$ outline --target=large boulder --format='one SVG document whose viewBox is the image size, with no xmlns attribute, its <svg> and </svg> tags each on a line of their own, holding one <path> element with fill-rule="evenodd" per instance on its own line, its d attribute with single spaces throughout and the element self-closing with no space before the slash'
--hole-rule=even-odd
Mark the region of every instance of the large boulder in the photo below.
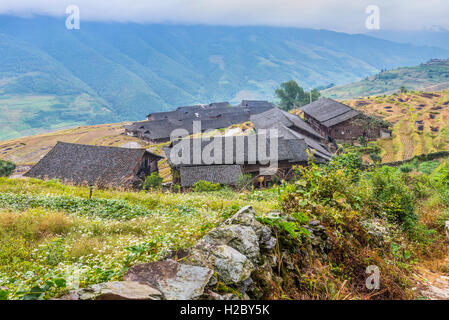
<svg viewBox="0 0 449 320">
<path fill-rule="evenodd" d="M 209 266 L 215 270 L 221 280 L 228 284 L 237 284 L 241 283 L 250 277 L 251 273 L 254 269 L 254 265 L 246 256 L 235 249 L 227 245 L 219 245 L 205 241 L 200 241 L 193 249 L 190 256 L 187 260 L 190 263 L 200 265 Z"/>
<path fill-rule="evenodd" d="M 253 263 L 257 263 L 260 254 L 258 237 L 255 232 L 252 228 L 248 226 L 236 225 L 225 225 L 217 228 L 208 233 L 200 242 L 199 245 L 202 243 L 207 243 L 221 245 L 226 245 L 231 247 L 235 249 L 250 259 Z"/>
<path fill-rule="evenodd" d="M 162 292 L 165 299 L 170 300 L 190 300 L 198 298 L 201 296 L 213 273 L 211 269 L 206 267 L 183 264 L 173 260 L 158 261 L 158 262 L 138 264 L 131 267 L 126 274 L 124 278 L 126 280 L 136 281 L 153 286 Z"/>
<path fill-rule="evenodd" d="M 59 299 L 63 300 L 160 300 L 162 297 L 162 293 L 148 285 L 133 281 L 115 281 L 113 282 L 109 282 L 91 285 L 92 286 L 74 291 Z"/>
</svg>

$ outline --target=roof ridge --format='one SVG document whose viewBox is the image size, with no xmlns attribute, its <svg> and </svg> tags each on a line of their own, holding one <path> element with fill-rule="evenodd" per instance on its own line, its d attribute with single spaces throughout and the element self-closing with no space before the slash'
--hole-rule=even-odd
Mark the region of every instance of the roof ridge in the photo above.
<svg viewBox="0 0 449 320">
<path fill-rule="evenodd" d="M 348 113 L 348 112 L 355 111 L 359 112 L 358 110 L 350 108 L 350 109 L 345 112 L 342 113 L 332 117 L 325 120 L 320 121 L 322 122 L 326 122 L 330 120 L 334 119 Z"/>
</svg>

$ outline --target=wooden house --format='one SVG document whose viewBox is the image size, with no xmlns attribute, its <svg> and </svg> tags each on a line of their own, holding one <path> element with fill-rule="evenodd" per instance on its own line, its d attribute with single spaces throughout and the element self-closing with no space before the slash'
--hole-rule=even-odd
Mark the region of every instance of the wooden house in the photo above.
<svg viewBox="0 0 449 320">
<path fill-rule="evenodd" d="M 304 114 L 304 118 L 311 127 L 321 135 L 327 137 L 331 141 L 349 141 L 358 139 L 359 137 L 363 137 L 367 140 L 375 140 L 379 138 L 391 136 L 388 123 L 376 117 L 367 115 L 346 105 L 327 98 L 321 98 L 301 108 Z"/>
<path fill-rule="evenodd" d="M 103 187 L 118 187 L 131 188 L 139 185 L 145 177 L 158 170 L 157 164 L 161 157 L 144 149 L 136 149 L 113 147 L 86 145 L 61 142 L 58 142 L 55 147 L 51 150 L 34 166 L 23 176 L 42 179 L 58 179 L 66 183 Z"/>
</svg>

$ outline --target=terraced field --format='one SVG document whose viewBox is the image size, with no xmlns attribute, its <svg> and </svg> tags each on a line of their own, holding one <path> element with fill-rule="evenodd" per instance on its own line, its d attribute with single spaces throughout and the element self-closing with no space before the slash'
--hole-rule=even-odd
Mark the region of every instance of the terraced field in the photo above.
<svg viewBox="0 0 449 320">
<path fill-rule="evenodd" d="M 395 161 L 409 159 L 416 155 L 424 154 L 438 151 L 449 150 L 449 90 L 437 92 L 423 92 L 417 91 L 408 93 L 386 96 L 370 97 L 345 101 L 345 103 L 357 109 L 367 113 L 379 116 L 389 121 L 394 124 L 392 138 L 388 139 L 381 139 L 376 142 L 382 149 L 381 155 L 384 162 Z"/>
</svg>

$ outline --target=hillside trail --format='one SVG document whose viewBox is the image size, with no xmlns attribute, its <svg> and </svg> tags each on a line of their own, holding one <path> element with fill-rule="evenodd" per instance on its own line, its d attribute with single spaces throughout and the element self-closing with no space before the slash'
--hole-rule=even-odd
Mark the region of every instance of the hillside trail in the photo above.
<svg viewBox="0 0 449 320">
<path fill-rule="evenodd" d="M 417 285 L 416 289 L 418 290 L 419 294 L 422 298 L 433 300 L 449 300 L 449 276 L 440 273 L 434 272 L 424 267 L 418 267 L 415 276 L 415 280 L 417 281 Z"/>
</svg>

